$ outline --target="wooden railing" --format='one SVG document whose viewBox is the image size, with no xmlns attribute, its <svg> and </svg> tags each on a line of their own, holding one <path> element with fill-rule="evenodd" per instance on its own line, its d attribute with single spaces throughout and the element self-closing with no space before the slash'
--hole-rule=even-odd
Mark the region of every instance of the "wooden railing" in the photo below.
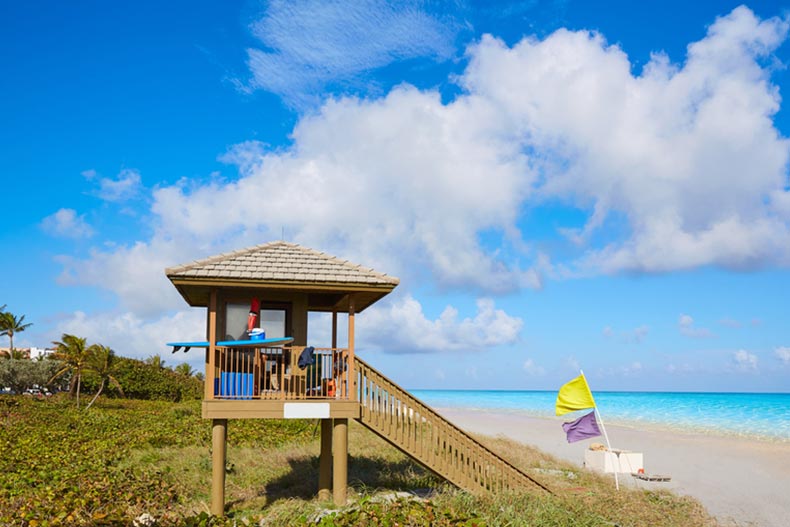
<svg viewBox="0 0 790 527">
<path fill-rule="evenodd" d="M 302 346 L 251 348 L 217 347 L 217 358 L 213 372 L 208 372 L 206 377 L 214 382 L 213 399 L 243 400 L 248 399 L 267 400 L 332 399 L 348 399 L 348 350 L 341 348 L 314 348 L 312 355 L 312 363 L 300 368 L 298 362 L 306 347 Z"/>
<path fill-rule="evenodd" d="M 474 492 L 495 492 L 536 486 L 548 492 L 546 487 L 508 462 L 438 414 L 366 363 L 357 357 L 355 362 L 357 377 L 358 400 L 361 406 L 361 423 L 429 469 L 458 487 Z"/>
</svg>

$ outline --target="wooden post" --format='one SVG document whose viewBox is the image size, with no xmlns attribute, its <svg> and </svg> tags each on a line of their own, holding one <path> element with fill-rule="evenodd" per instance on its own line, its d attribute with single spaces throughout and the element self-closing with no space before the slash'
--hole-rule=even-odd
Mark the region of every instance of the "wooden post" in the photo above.
<svg viewBox="0 0 790 527">
<path fill-rule="evenodd" d="M 224 516 L 225 494 L 226 443 L 227 429 L 227 419 L 212 419 L 212 479 L 211 502 L 211 514 L 217 516 Z"/>
<path fill-rule="evenodd" d="M 346 504 L 347 494 L 347 484 L 348 422 L 348 418 L 335 418 L 333 425 L 333 495 L 335 505 L 342 506 Z"/>
<path fill-rule="evenodd" d="M 332 316 L 332 342 L 331 344 L 332 348 L 337 348 L 337 309 L 333 309 Z"/>
<path fill-rule="evenodd" d="M 206 352 L 206 369 L 204 377 L 204 400 L 210 400 L 214 398 L 214 393 L 216 362 L 216 340 L 217 326 L 217 289 L 212 289 L 210 293 L 210 300 L 208 310 L 207 324 L 208 326 L 207 330 L 209 345 Z"/>
<path fill-rule="evenodd" d="M 330 499 L 330 494 L 332 479 L 332 430 L 333 424 L 332 419 L 321 419 L 321 447 L 319 465 L 319 475 L 318 498 L 322 501 L 326 501 Z"/>
<path fill-rule="evenodd" d="M 348 320 L 348 391 L 349 389 L 348 399 L 352 401 L 357 400 L 356 385 L 355 366 L 354 337 L 354 326 L 355 312 L 354 295 L 350 293 L 349 297 Z"/>
<path fill-rule="evenodd" d="M 291 320 L 292 326 L 292 333 L 290 336 L 294 338 L 293 345 L 298 346 L 307 346 L 308 336 L 308 300 L 307 295 L 303 293 L 299 293 L 294 295 L 292 302 Z"/>
</svg>

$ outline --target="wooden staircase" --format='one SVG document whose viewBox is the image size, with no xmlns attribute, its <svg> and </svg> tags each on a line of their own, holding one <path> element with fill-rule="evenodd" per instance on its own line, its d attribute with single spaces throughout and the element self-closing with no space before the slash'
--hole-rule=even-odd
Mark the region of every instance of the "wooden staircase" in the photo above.
<svg viewBox="0 0 790 527">
<path fill-rule="evenodd" d="M 432 410 L 358 357 L 356 358 L 358 398 L 361 408 L 359 422 L 433 472 L 456 486 L 474 493 L 495 492 L 537 487 L 551 493 L 545 486 L 511 464 Z"/>
</svg>

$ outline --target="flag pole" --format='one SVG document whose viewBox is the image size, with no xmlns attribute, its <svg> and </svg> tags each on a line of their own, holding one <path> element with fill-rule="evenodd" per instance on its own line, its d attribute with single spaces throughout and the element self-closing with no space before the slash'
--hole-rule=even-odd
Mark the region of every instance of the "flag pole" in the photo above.
<svg viewBox="0 0 790 527">
<path fill-rule="evenodd" d="M 608 451 L 614 455 L 608 435 L 606 431 L 605 425 L 596 404 L 593 408 L 599 422 L 607 445 Z M 614 469 L 614 475 L 616 486 L 616 490 L 620 491 L 619 490 L 619 480 L 618 476 L 619 466 L 619 456 L 617 456 L 617 465 Z M 580 370 L 580 373 L 584 378 L 589 391 L 589 386 L 582 370 Z"/>
</svg>

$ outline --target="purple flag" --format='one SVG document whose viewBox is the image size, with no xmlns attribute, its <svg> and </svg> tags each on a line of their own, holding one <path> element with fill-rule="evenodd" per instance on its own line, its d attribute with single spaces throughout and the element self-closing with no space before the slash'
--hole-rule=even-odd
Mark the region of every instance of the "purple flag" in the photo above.
<svg viewBox="0 0 790 527">
<path fill-rule="evenodd" d="M 562 427 L 566 433 L 568 442 L 570 443 L 589 438 L 599 436 L 601 435 L 595 416 L 595 412 L 593 411 L 571 422 L 563 423 Z"/>
</svg>

